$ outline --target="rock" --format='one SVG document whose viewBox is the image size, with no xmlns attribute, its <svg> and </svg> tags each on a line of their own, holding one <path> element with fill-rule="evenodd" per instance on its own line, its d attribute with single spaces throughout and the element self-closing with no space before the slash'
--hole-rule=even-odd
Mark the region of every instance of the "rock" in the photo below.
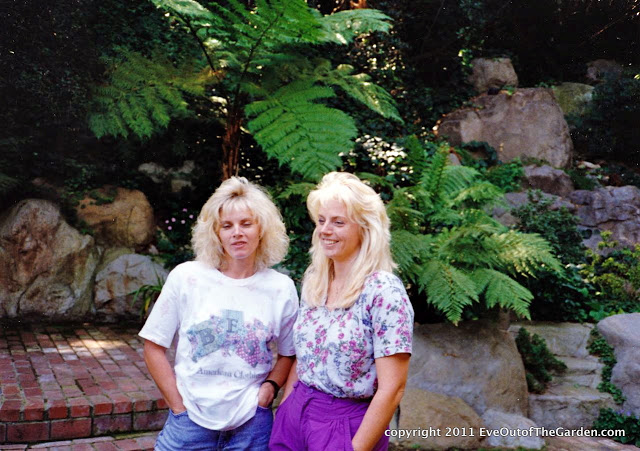
<svg viewBox="0 0 640 451">
<path fill-rule="evenodd" d="M 497 221 L 506 226 L 510 227 L 518 224 L 518 219 L 510 211 L 514 209 L 530 202 L 529 196 L 527 192 L 513 192 L 504 194 L 504 205 L 494 206 L 491 212 L 491 214 Z M 575 206 L 571 203 L 555 195 L 542 192 L 542 198 L 550 199 L 554 202 L 549 206 L 550 210 L 557 210 L 563 207 L 572 212 L 575 210 Z"/>
<path fill-rule="evenodd" d="M 613 60 L 599 59 L 587 63 L 587 69 L 586 78 L 591 82 L 597 82 L 605 80 L 607 77 L 618 78 L 621 76 L 623 70 L 622 66 Z"/>
<path fill-rule="evenodd" d="M 99 205 L 92 197 L 88 196 L 81 200 L 76 210 L 79 219 L 83 221 L 94 230 L 97 242 L 111 246 L 141 247 L 148 244 L 154 237 L 155 227 L 152 207 L 143 193 L 137 190 L 131 190 L 123 188 L 104 187 L 96 191 L 100 197 L 107 199 L 113 198 L 112 202 L 104 203 Z"/>
<path fill-rule="evenodd" d="M 587 387 L 596 390 L 601 381 L 602 370 L 604 366 L 596 356 L 588 356 L 583 358 L 579 358 L 564 356 L 558 356 L 559 359 L 564 362 L 567 366 L 565 373 L 561 375 L 553 376 L 555 382 L 570 385 L 575 385 Z"/>
<path fill-rule="evenodd" d="M 417 326 L 414 331 L 414 344 L 407 386 L 446 395 L 460 398 L 480 414 L 490 409 L 523 415 L 527 414 L 527 388 L 523 364 L 513 339 L 507 332 L 498 330 L 496 324 L 486 321 L 468 321 L 456 326 L 449 324 L 427 324 Z"/>
<path fill-rule="evenodd" d="M 523 183 L 523 188 L 528 189 L 539 189 L 544 192 L 563 197 L 567 197 L 575 189 L 571 180 L 568 174 L 561 170 L 553 168 L 547 165 L 540 166 L 528 165 L 523 168 L 525 175 Z"/>
<path fill-rule="evenodd" d="M 574 114 L 582 115 L 586 112 L 588 105 L 592 100 L 594 87 L 588 84 L 576 83 L 571 83 L 565 82 L 560 85 L 552 87 L 553 92 L 556 99 L 563 112 L 565 115 Z"/>
<path fill-rule="evenodd" d="M 478 93 L 483 93 L 491 88 L 500 89 L 505 86 L 517 87 L 518 83 L 518 78 L 511 62 L 510 58 L 477 58 L 472 61 L 473 72 L 468 81 L 472 84 Z"/>
<path fill-rule="evenodd" d="M 138 171 L 149 177 L 155 183 L 162 183 L 167 177 L 168 171 L 162 166 L 156 163 L 151 162 L 141 164 L 138 168 Z"/>
<path fill-rule="evenodd" d="M 474 108 L 469 107 L 457 110 L 447 115 L 438 123 L 436 133 L 442 137 L 447 137 L 452 146 L 473 141 L 484 141 L 496 149 L 499 159 L 504 162 L 517 158 L 530 158 L 547 161 L 551 166 L 562 168 L 570 164 L 573 146 L 569 133 L 569 129 L 563 114 L 550 89 L 542 88 L 518 89 L 512 96 L 505 92 L 494 95 L 481 95 L 473 99 Z"/>
<path fill-rule="evenodd" d="M 66 223 L 56 205 L 48 201 L 36 199 L 27 199 L 20 202 L 0 218 L 0 316 L 7 318 L 50 320 L 82 319 L 91 312 L 93 277 L 99 258 L 99 253 L 91 236 L 81 234 Z"/>
<path fill-rule="evenodd" d="M 614 408 L 615 404 L 610 394 L 601 392 L 587 387 L 575 386 L 560 384 L 562 385 L 551 385 L 543 394 L 529 394 L 529 418 L 540 426 L 550 429 L 561 427 L 568 429 L 591 428 L 598 416 L 601 408 Z"/>
<path fill-rule="evenodd" d="M 415 436 L 407 438 L 400 438 L 400 442 L 404 443 L 412 447 L 418 444 L 421 448 L 442 450 L 451 448 L 468 449 L 477 449 L 485 442 L 479 434 L 480 428 L 484 426 L 481 418 L 476 414 L 472 408 L 459 398 L 448 396 L 414 388 L 406 390 L 400 406 L 399 430 L 415 431 Z"/>
<path fill-rule="evenodd" d="M 587 347 L 593 325 L 584 323 L 527 322 L 526 320 L 521 322 L 514 323 L 509 327 L 509 332 L 515 337 L 522 326 L 532 335 L 536 334 L 545 340 L 547 346 L 552 353 L 557 356 L 561 356 L 581 358 L 590 357 Z"/>
<path fill-rule="evenodd" d="M 612 371 L 611 382 L 617 387 L 621 389 L 626 399 L 623 407 L 625 411 L 630 411 L 636 415 L 640 415 L 640 313 L 631 313 L 611 316 L 600 321 L 597 326 L 599 331 L 614 350 L 617 362 Z"/>
<path fill-rule="evenodd" d="M 156 285 L 159 279 L 164 281 L 169 273 L 162 266 L 151 261 L 149 257 L 136 254 L 123 254 L 108 263 L 97 273 L 95 281 L 95 294 L 94 299 L 96 312 L 101 319 L 112 321 L 126 317 L 132 318 L 140 315 L 142 300 L 138 299 L 135 305 L 132 305 L 133 297 L 132 293 L 143 285 Z"/>
<path fill-rule="evenodd" d="M 513 448 L 542 449 L 545 445 L 544 439 L 532 429 L 538 427 L 533 421 L 523 416 L 505 413 L 497 410 L 490 409 L 483 414 L 482 419 L 485 424 L 486 429 L 493 431 L 499 431 L 505 427 L 507 434 L 490 434 L 486 439 L 485 446 L 505 448 Z"/>
<path fill-rule="evenodd" d="M 584 242 L 589 247 L 596 250 L 600 232 L 607 230 L 612 232 L 611 239 L 618 241 L 621 246 L 631 247 L 640 242 L 640 189 L 634 186 L 625 186 L 621 187 L 605 186 L 592 191 L 582 190 L 576 190 L 569 195 L 568 199 L 576 205 L 575 213 L 580 219 L 580 227 L 593 231 L 595 236 Z"/>
</svg>

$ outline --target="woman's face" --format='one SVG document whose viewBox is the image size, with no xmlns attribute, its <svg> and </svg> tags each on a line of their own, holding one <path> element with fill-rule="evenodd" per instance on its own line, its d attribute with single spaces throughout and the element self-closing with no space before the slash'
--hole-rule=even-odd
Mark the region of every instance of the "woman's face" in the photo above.
<svg viewBox="0 0 640 451">
<path fill-rule="evenodd" d="M 227 211 L 222 211 L 220 217 L 220 224 L 218 232 L 219 237 L 225 252 L 225 258 L 235 260 L 254 259 L 259 245 L 260 237 L 260 227 L 250 210 L 244 206 L 240 208 L 232 208 Z"/>
<path fill-rule="evenodd" d="M 361 243 L 360 236 L 360 226 L 347 217 L 347 211 L 345 206 L 341 201 L 335 200 L 331 200 L 322 205 L 319 210 L 316 228 L 324 254 L 335 262 L 346 262 L 355 258 L 359 251 Z"/>
</svg>

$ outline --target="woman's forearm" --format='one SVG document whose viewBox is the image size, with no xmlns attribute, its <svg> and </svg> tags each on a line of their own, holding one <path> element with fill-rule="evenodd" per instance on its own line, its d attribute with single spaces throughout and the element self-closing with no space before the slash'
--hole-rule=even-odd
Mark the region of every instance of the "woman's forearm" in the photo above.
<svg viewBox="0 0 640 451">
<path fill-rule="evenodd" d="M 297 360 L 294 359 L 293 363 L 291 367 L 285 384 L 283 396 L 281 402 L 282 402 L 290 395 L 293 390 L 293 386 L 298 380 L 296 368 L 297 364 Z"/>
<path fill-rule="evenodd" d="M 278 355 L 277 361 L 272 370 L 266 378 L 273 381 L 280 387 L 284 385 L 292 365 L 295 360 L 295 356 L 286 356 Z M 258 402 L 260 406 L 265 407 L 271 404 L 276 395 L 274 387 L 269 384 L 262 384 L 258 396 Z"/>
<path fill-rule="evenodd" d="M 177 388 L 176 380 L 174 372 L 166 356 L 166 348 L 156 344 L 146 339 L 144 346 L 144 356 L 145 362 L 153 379 L 158 387 L 163 397 L 171 409 L 175 413 L 179 413 L 186 410 L 181 396 Z"/>
</svg>

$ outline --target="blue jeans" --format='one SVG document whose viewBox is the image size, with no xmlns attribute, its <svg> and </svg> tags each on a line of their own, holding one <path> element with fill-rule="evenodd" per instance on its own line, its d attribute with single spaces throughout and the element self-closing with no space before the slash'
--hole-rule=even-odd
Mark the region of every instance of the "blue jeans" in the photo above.
<svg viewBox="0 0 640 451">
<path fill-rule="evenodd" d="M 169 416 L 162 430 L 158 435 L 155 447 L 155 451 L 200 450 L 238 450 L 267 451 L 273 422 L 272 409 L 258 406 L 255 416 L 244 424 L 234 429 L 226 431 L 210 430 L 199 425 L 190 420 L 186 411 L 177 415 L 169 410 Z"/>
</svg>

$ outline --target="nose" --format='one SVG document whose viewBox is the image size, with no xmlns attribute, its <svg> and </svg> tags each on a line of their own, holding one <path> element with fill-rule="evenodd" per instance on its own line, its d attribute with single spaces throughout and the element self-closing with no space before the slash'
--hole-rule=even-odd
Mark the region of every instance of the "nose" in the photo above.
<svg viewBox="0 0 640 451">
<path fill-rule="evenodd" d="M 330 233 L 330 225 L 328 221 L 322 224 L 318 224 L 319 233 L 322 234 L 326 234 Z"/>
<path fill-rule="evenodd" d="M 242 234 L 242 230 L 240 225 L 238 224 L 233 226 L 233 236 L 238 236 Z"/>
</svg>

